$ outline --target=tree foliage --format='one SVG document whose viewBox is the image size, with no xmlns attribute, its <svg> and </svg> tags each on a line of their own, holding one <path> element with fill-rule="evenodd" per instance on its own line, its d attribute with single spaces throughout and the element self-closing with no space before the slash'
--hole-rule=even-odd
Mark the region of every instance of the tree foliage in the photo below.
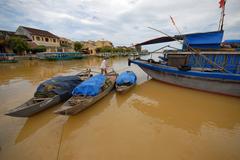
<svg viewBox="0 0 240 160">
<path fill-rule="evenodd" d="M 42 52 L 46 52 L 46 47 L 42 45 L 40 45 L 35 48 L 30 49 L 31 52 L 34 53 Z"/>
<path fill-rule="evenodd" d="M 78 52 L 80 52 L 82 50 L 83 44 L 80 42 L 75 42 L 74 45 L 74 50 Z"/>
<path fill-rule="evenodd" d="M 98 53 L 111 52 L 113 51 L 113 48 L 108 46 L 104 46 L 106 47 L 101 47 L 96 49 L 96 50 Z"/>
<path fill-rule="evenodd" d="M 9 47 L 14 51 L 12 52 L 19 53 L 23 53 L 21 52 L 26 51 L 30 48 L 29 47 L 26 41 L 25 42 L 22 38 L 18 37 L 13 37 L 15 36 L 9 38 L 8 43 Z"/>
</svg>

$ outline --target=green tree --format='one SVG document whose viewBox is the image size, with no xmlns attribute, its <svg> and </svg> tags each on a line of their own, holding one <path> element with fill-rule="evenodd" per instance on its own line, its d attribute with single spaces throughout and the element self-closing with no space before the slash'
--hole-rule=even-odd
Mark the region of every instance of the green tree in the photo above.
<svg viewBox="0 0 240 160">
<path fill-rule="evenodd" d="M 3 39 L 1 39 L 0 42 L 0 52 L 5 52 L 5 48 L 7 45 L 7 41 Z"/>
<path fill-rule="evenodd" d="M 8 44 L 10 48 L 15 52 L 13 53 L 23 53 L 21 52 L 25 51 L 29 49 L 27 42 L 23 40 L 23 39 L 19 37 L 13 37 L 15 36 L 9 38 L 11 39 L 8 40 Z"/>
<path fill-rule="evenodd" d="M 104 52 L 112 52 L 113 50 L 113 48 L 108 46 L 104 46 L 106 47 L 102 47 L 98 50 L 103 53 Z"/>
<path fill-rule="evenodd" d="M 45 52 L 46 52 L 46 47 L 42 45 L 40 45 L 35 48 L 29 49 L 33 52 L 32 53 Z"/>
<path fill-rule="evenodd" d="M 80 52 L 82 50 L 83 46 L 84 45 L 80 42 L 75 42 L 74 45 L 74 50 L 78 52 Z"/>
</svg>

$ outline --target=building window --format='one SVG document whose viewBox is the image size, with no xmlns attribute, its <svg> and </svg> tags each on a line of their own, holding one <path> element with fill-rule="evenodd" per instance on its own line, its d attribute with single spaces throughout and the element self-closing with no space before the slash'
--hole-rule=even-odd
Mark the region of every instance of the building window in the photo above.
<svg viewBox="0 0 240 160">
<path fill-rule="evenodd" d="M 35 40 L 33 35 L 32 38 L 33 42 Z"/>
<path fill-rule="evenodd" d="M 45 41 L 48 42 L 50 40 L 47 38 L 45 38 Z"/>
<path fill-rule="evenodd" d="M 40 41 L 40 37 L 37 36 L 36 39 L 38 41 Z"/>
<path fill-rule="evenodd" d="M 56 41 L 56 39 L 53 39 L 54 44 Z"/>
</svg>

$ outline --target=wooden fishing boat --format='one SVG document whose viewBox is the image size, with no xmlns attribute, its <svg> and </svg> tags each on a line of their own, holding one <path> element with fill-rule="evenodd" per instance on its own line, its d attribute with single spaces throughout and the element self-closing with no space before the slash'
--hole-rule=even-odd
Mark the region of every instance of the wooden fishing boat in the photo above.
<svg viewBox="0 0 240 160">
<path fill-rule="evenodd" d="M 52 95 L 47 97 L 43 97 L 39 98 L 40 97 L 34 97 L 29 100 L 20 106 L 10 110 L 5 114 L 7 115 L 17 117 L 27 117 L 31 116 L 48 108 L 60 103 L 62 101 L 61 96 L 56 94 L 52 94 Z M 90 77 L 90 71 L 86 72 L 87 71 L 84 71 L 78 74 L 77 75 L 82 82 Z"/>
<path fill-rule="evenodd" d="M 117 75 L 116 72 L 112 72 L 107 75 L 107 79 L 105 84 L 102 89 L 102 90 L 98 95 L 94 96 L 80 96 L 82 95 L 77 96 L 73 96 L 66 102 L 63 105 L 60 109 L 55 111 L 54 113 L 65 115 L 74 115 L 89 107 L 104 97 L 113 89 Z"/>
<path fill-rule="evenodd" d="M 146 60 L 139 58 L 129 60 L 129 64 L 133 63 L 137 65 L 152 78 L 163 82 L 175 85 L 198 90 L 221 94 L 233 96 L 240 97 L 240 52 L 237 50 L 229 51 L 225 51 L 223 47 L 223 50 L 220 45 L 222 41 L 223 35 L 223 31 L 217 31 L 213 32 L 195 33 L 183 35 L 179 35 L 172 37 L 168 36 L 166 37 L 162 37 L 151 40 L 138 44 L 139 46 L 144 45 L 174 41 L 183 39 L 183 46 L 182 50 L 165 50 L 159 60 L 150 59 Z"/>
<path fill-rule="evenodd" d="M 55 95 L 54 97 L 44 98 L 38 98 L 34 97 L 29 100 L 20 106 L 9 111 L 6 115 L 17 117 L 28 117 L 33 115 L 48 108 L 57 104 L 61 102 L 60 97 L 59 95 Z"/>
<path fill-rule="evenodd" d="M 137 65 L 152 78 L 163 82 L 183 87 L 232 96 L 240 97 L 240 54 L 239 49 L 236 44 L 240 42 L 236 40 L 226 41 L 226 46 L 230 41 L 230 45 L 226 48 L 222 42 L 224 30 L 223 29 L 223 25 L 225 5 L 226 1 L 225 0 L 221 0 L 220 8 L 222 8 L 221 17 L 218 30 L 216 31 L 199 33 L 183 34 L 171 36 L 158 29 L 150 28 L 165 35 L 164 37 L 160 37 L 137 44 L 136 48 L 139 53 L 141 50 L 141 46 L 146 45 L 176 41 L 182 44 L 182 49 L 159 51 L 166 47 L 170 47 L 167 45 L 151 53 L 161 53 L 160 60 L 152 59 L 144 60 L 139 57 L 128 61 L 130 66 L 131 62 Z"/>
<path fill-rule="evenodd" d="M 115 85 L 116 91 L 120 93 L 124 93 L 126 92 L 134 86 L 135 86 L 137 78 L 134 72 L 132 71 L 126 71 L 122 73 L 117 77 Z"/>
<path fill-rule="evenodd" d="M 209 69 L 205 70 L 200 70 L 197 68 L 191 68 L 187 70 L 180 69 L 176 67 L 165 65 L 158 63 L 151 63 L 145 60 L 137 59 L 133 60 L 130 60 L 130 63 L 133 63 L 137 65 L 152 78 L 163 82 L 171 84 L 188 88 L 200 90 L 215 93 L 233 96 L 240 97 L 240 74 L 238 73 L 224 73 L 217 71 L 214 70 L 210 71 Z"/>
<path fill-rule="evenodd" d="M 136 83 L 129 85 L 117 85 L 116 83 L 115 87 L 117 92 L 121 93 L 125 93 L 136 85 Z"/>
</svg>

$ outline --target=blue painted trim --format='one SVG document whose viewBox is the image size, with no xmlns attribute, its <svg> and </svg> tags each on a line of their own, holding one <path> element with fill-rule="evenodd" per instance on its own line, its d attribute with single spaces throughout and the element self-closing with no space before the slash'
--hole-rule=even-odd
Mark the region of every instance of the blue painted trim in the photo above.
<svg viewBox="0 0 240 160">
<path fill-rule="evenodd" d="M 190 76 L 197 77 L 208 78 L 226 80 L 232 80 L 239 81 L 240 83 L 240 74 L 224 73 L 212 72 L 208 72 L 190 71 L 183 71 L 179 70 L 176 68 L 169 67 L 164 65 L 154 66 L 156 65 L 142 63 L 134 60 L 131 60 L 131 63 L 133 63 L 143 67 L 147 68 L 151 70 L 164 72 L 171 73 L 184 76 Z"/>
</svg>

